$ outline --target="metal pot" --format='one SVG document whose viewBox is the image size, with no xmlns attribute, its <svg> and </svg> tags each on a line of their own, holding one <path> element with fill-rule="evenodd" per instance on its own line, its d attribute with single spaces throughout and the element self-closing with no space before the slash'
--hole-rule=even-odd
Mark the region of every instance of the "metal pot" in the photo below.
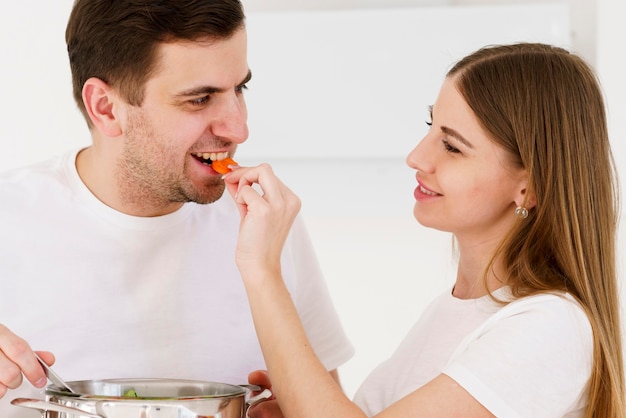
<svg viewBox="0 0 626 418">
<path fill-rule="evenodd" d="M 46 390 L 46 400 L 18 398 L 10 402 L 14 405 L 40 410 L 43 418 L 225 418 L 241 418 L 248 417 L 248 411 L 251 406 L 270 397 L 272 393 L 267 390 L 255 396 L 250 396 L 252 391 L 260 388 L 249 385 L 234 385 L 212 382 L 169 379 L 108 379 L 67 382 L 75 393 L 68 392 L 53 385 L 48 386 Z M 134 396 L 128 396 L 131 391 Z"/>
</svg>

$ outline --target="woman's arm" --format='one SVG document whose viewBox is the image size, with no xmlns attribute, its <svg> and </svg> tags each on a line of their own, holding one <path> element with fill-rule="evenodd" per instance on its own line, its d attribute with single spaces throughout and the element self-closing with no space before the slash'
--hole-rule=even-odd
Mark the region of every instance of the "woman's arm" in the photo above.
<svg viewBox="0 0 626 418">
<path fill-rule="evenodd" d="M 274 174 L 268 164 L 255 167 L 237 169 L 224 177 L 229 192 L 238 205 L 242 218 L 236 256 L 246 289 L 257 333 L 272 382 L 272 389 L 285 415 L 291 418 L 329 416 L 346 418 L 367 416 L 347 398 L 340 387 L 317 358 L 308 341 L 296 310 L 281 277 L 280 264 L 280 254 L 292 223 L 300 208 L 300 201 Z M 403 399 L 382 413 L 380 417 L 448 417 L 452 416 L 485 417 L 492 416 L 468 393 L 447 376 L 442 375 L 427 385 Z M 256 183 L 262 190 L 253 188 Z"/>
<path fill-rule="evenodd" d="M 229 192 L 239 207 L 242 218 L 236 256 L 249 299 L 257 333 L 272 382 L 272 389 L 279 401 L 284 414 L 289 417 L 328 415 L 326 416 L 359 417 L 366 416 L 345 395 L 340 387 L 316 357 L 308 341 L 296 310 L 281 277 L 280 264 L 280 254 L 292 224 L 300 208 L 300 201 L 274 174 L 268 165 L 238 169 L 224 177 Z M 258 184 L 262 190 L 254 189 L 253 184 Z"/>
</svg>

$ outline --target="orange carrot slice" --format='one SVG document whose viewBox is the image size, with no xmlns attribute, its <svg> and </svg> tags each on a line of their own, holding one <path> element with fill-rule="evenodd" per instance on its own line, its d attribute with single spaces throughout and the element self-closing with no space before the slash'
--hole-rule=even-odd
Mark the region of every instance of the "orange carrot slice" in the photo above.
<svg viewBox="0 0 626 418">
<path fill-rule="evenodd" d="M 231 165 L 238 165 L 233 159 L 229 158 L 226 158 L 222 160 L 213 161 L 211 165 L 212 168 L 217 172 L 221 174 L 225 174 L 230 172 L 232 170 L 228 167 Z"/>
</svg>

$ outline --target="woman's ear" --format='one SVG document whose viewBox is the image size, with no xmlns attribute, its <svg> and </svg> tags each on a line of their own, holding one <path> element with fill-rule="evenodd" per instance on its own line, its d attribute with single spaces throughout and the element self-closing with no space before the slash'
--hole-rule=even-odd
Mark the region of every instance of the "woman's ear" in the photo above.
<svg viewBox="0 0 626 418">
<path fill-rule="evenodd" d="M 86 81 L 83 87 L 82 94 L 84 104 L 91 121 L 95 129 L 96 129 L 106 136 L 111 137 L 115 137 L 122 134 L 120 122 L 116 116 L 115 109 L 119 102 L 119 97 L 108 84 L 98 78 L 92 77 Z"/>
<path fill-rule="evenodd" d="M 524 172 L 522 179 L 520 180 L 519 191 L 515 199 L 516 206 L 521 206 L 530 209 L 536 206 L 537 202 L 536 195 L 534 191 L 530 185 L 528 179 L 528 174 Z"/>
<path fill-rule="evenodd" d="M 521 192 L 524 197 L 518 202 L 516 200 L 517 206 L 522 206 L 526 208 L 526 209 L 530 209 L 536 206 L 537 202 L 535 193 L 531 190 L 529 189 L 525 189 Z"/>
</svg>

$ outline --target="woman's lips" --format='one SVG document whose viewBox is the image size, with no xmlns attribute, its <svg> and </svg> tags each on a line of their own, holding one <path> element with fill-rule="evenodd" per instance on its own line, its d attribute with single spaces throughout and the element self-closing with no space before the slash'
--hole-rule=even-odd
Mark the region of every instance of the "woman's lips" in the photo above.
<svg viewBox="0 0 626 418">
<path fill-rule="evenodd" d="M 442 196 L 441 194 L 435 192 L 428 188 L 418 181 L 418 185 L 415 190 L 414 193 L 415 200 L 422 201 Z"/>
</svg>

